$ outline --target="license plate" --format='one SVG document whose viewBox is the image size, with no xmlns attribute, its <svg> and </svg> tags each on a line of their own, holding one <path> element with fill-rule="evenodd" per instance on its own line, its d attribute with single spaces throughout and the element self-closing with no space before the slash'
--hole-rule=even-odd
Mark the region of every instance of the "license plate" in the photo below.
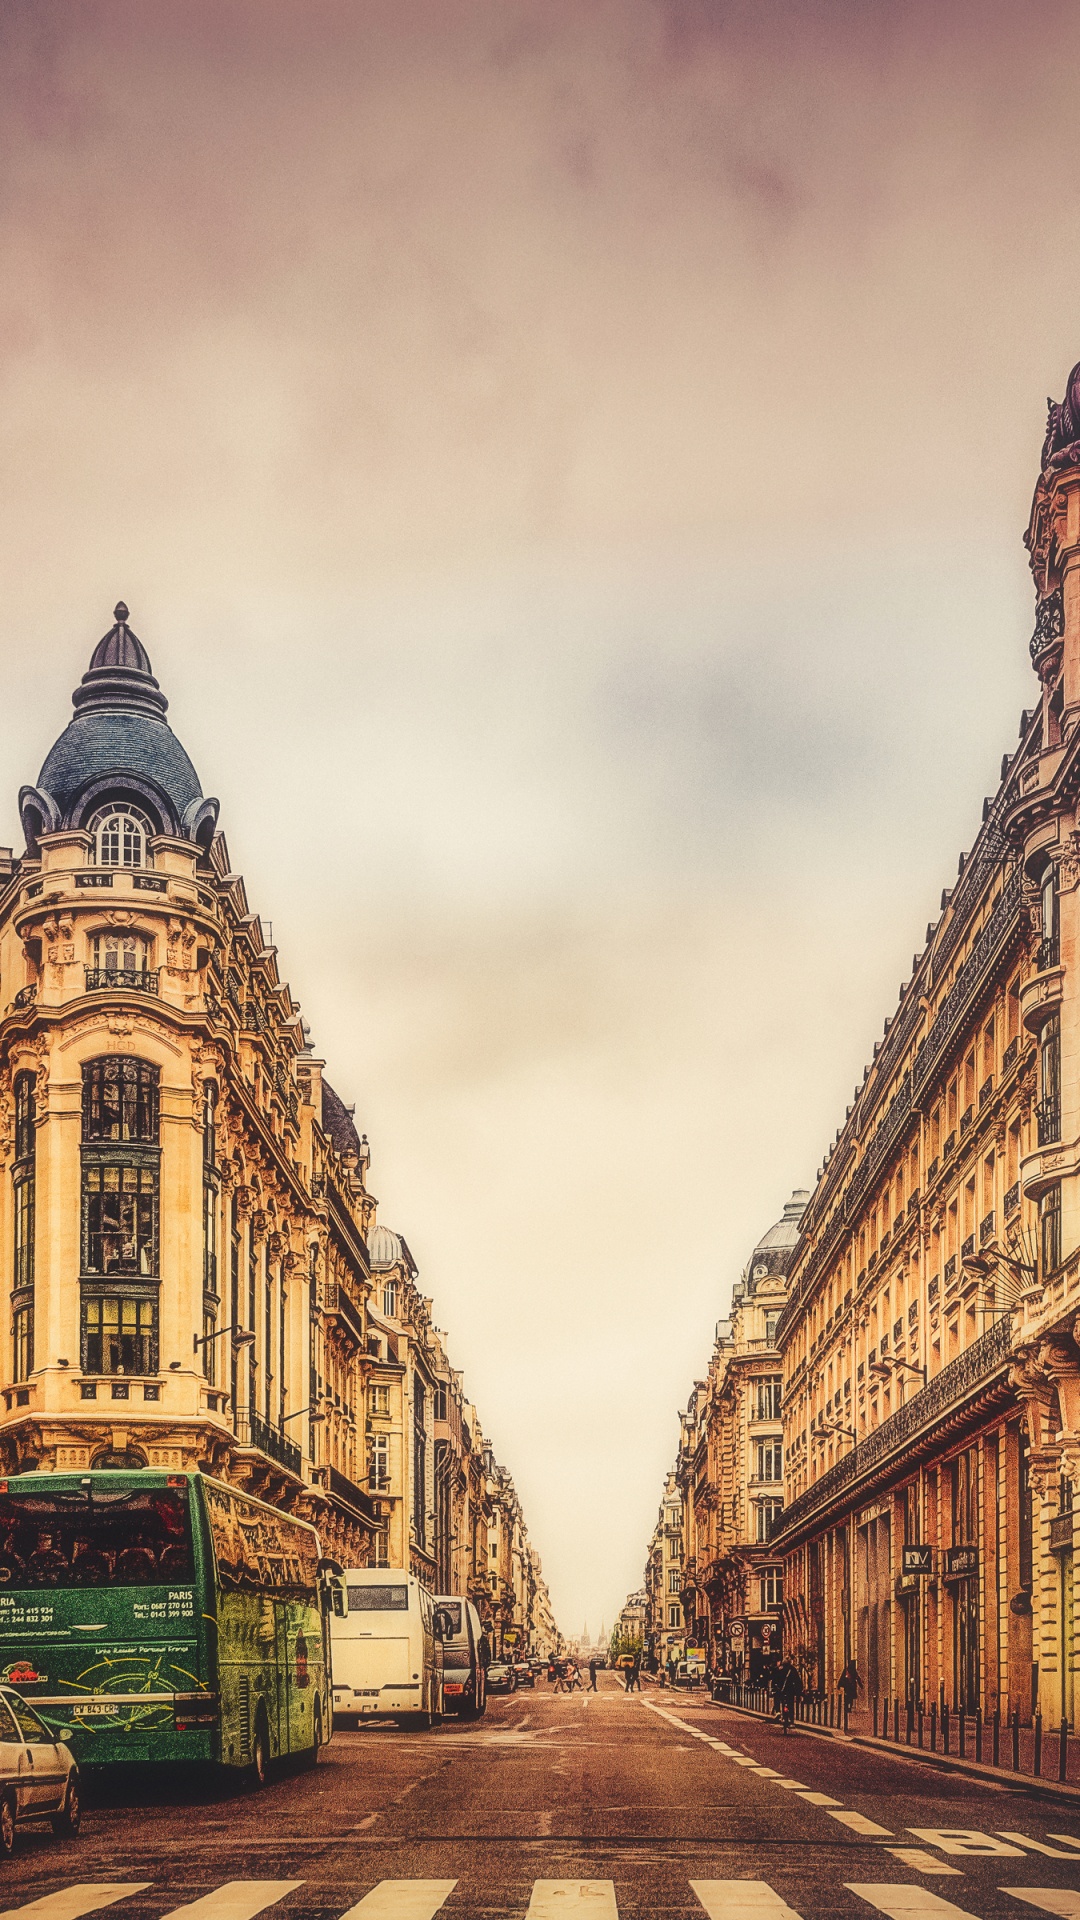
<svg viewBox="0 0 1080 1920">
<path fill-rule="evenodd" d="M 120 1709 L 117 1704 L 95 1703 L 75 1704 L 73 1711 L 74 1717 L 80 1719 L 95 1717 L 115 1716 L 119 1714 Z"/>
</svg>

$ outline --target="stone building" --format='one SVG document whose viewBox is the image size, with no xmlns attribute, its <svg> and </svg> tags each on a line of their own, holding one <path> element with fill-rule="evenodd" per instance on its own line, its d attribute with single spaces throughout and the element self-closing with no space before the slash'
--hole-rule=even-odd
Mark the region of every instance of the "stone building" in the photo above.
<svg viewBox="0 0 1080 1920">
<path fill-rule="evenodd" d="M 785 1631 L 813 1683 L 831 1688 L 848 1657 L 856 1657 L 866 1694 L 1028 1714 L 1037 1702 L 1049 1720 L 1075 1719 L 1077 1653 L 1074 1604 L 1075 1486 L 1080 1467 L 1080 1182 L 1080 970 L 1077 944 L 1080 916 L 1080 368 L 1051 414 L 1026 537 L 1037 596 L 1031 656 L 1039 691 L 1003 761 L 998 791 L 984 802 L 980 828 L 941 904 L 828 1155 L 804 1217 L 780 1330 L 789 1503 L 772 1544 L 786 1559 Z"/>
<path fill-rule="evenodd" d="M 650 1545 L 645 1575 L 644 1651 L 653 1671 L 672 1657 L 677 1660 L 683 1656 L 686 1641 L 683 1607 L 684 1573 L 683 1505 L 676 1472 L 674 1468 L 666 1477 L 664 1491 Z"/>
<path fill-rule="evenodd" d="M 715 1667 L 753 1681 L 782 1648 L 783 1563 L 772 1542 L 783 1509 L 785 1492 L 780 1362 L 775 1333 L 788 1297 L 788 1275 L 808 1194 L 797 1191 L 755 1248 L 733 1293 L 729 1318 L 719 1321 L 706 1382 L 697 1383 L 682 1421 L 682 1441 L 675 1473 L 685 1522 L 685 1554 L 682 1570 L 682 1603 L 687 1638 L 704 1649 Z"/>
<path fill-rule="evenodd" d="M 252 910 L 196 771 L 166 719 L 167 703 L 122 603 L 74 695 L 74 716 L 19 799 L 26 854 L 0 853 L 0 1275 L 10 1306 L 0 1374 L 0 1466 L 81 1470 L 107 1465 L 205 1468 L 317 1523 L 326 1549 L 346 1564 L 410 1565 L 428 1585 L 444 1572 L 462 1590 L 474 1520 L 439 1499 L 440 1440 L 470 1457 L 476 1446 L 448 1408 L 462 1401 L 405 1241 L 377 1226 L 367 1143 L 316 1057 L 264 922 Z"/>
</svg>

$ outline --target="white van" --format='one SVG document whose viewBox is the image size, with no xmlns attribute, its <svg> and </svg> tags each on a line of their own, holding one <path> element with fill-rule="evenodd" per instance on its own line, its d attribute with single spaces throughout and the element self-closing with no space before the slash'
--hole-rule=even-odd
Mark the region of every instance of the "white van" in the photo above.
<svg viewBox="0 0 1080 1920">
<path fill-rule="evenodd" d="M 392 1716 L 401 1726 L 426 1727 L 442 1712 L 441 1664 L 438 1657 L 432 1595 L 414 1578 L 400 1569 L 346 1569 L 342 1577 L 344 1605 L 343 1613 L 330 1615 L 334 1724 L 356 1726 L 364 1716 Z"/>
</svg>

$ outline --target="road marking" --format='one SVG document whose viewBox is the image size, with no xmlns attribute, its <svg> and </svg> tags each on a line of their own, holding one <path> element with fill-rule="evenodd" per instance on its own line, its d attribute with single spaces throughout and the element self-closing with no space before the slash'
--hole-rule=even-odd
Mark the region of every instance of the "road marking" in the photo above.
<svg viewBox="0 0 1080 1920">
<path fill-rule="evenodd" d="M 974 1920 L 967 1912 L 922 1886 L 897 1883 L 845 1883 L 848 1889 L 894 1920 L 906 1920 L 909 1915 L 933 1915 L 938 1920 Z"/>
<path fill-rule="evenodd" d="M 1025 1848 L 1056 1859 L 1076 1860 L 1078 1856 L 1076 1848 L 1066 1849 L 1056 1848 L 1019 1832 L 999 1830 L 1000 1837 Z"/>
<path fill-rule="evenodd" d="M 165 1920 L 217 1920 L 249 1920 L 303 1884 L 302 1880 L 235 1880 L 227 1883 L 196 1900 L 171 1910 Z"/>
<path fill-rule="evenodd" d="M 1072 1848 L 1076 1851 L 1080 1852 L 1080 1842 L 1072 1836 L 1054 1832 L 1050 1832 L 1048 1837 Z"/>
<path fill-rule="evenodd" d="M 793 1779 L 787 1778 L 777 1778 L 773 1784 L 778 1787 L 787 1790 L 794 1790 L 804 1792 L 809 1791 L 805 1784 Z"/>
<path fill-rule="evenodd" d="M 1080 1893 L 1074 1889 L 1056 1888 L 1028 1888 L 1010 1887 L 1005 1889 L 999 1889 L 1052 1915 L 1060 1916 L 1062 1920 L 1076 1920 L 1080 1913 Z"/>
<path fill-rule="evenodd" d="M 993 1836 L 988 1835 L 978 1830 L 919 1827 L 910 1827 L 906 1830 L 918 1838 L 937 1846 L 944 1852 L 951 1855 L 1005 1856 L 1023 1859 L 1023 1850 Z"/>
<path fill-rule="evenodd" d="M 842 1804 L 834 1798 L 820 1792 L 802 1790 L 799 1795 L 807 1803 L 815 1806 L 831 1808 L 840 1806 Z"/>
<path fill-rule="evenodd" d="M 760 1777 L 774 1780 L 780 1778 L 778 1770 L 763 1766 L 758 1769 Z"/>
<path fill-rule="evenodd" d="M 433 1920 L 457 1884 L 457 1880 L 383 1880 L 342 1916 L 340 1920 Z"/>
<path fill-rule="evenodd" d="M 154 1883 L 78 1883 L 33 1900 L 23 1906 L 3 1911 L 0 1920 L 39 1920 L 75 1920 L 150 1887 Z"/>
<path fill-rule="evenodd" d="M 924 1873 L 962 1877 L 961 1870 L 922 1849 L 908 1846 L 895 1846 L 884 1850 L 906 1865 Z"/>
<path fill-rule="evenodd" d="M 840 1809 L 831 1809 L 828 1815 L 860 1835 L 878 1837 L 893 1837 L 891 1832 L 861 1813 Z"/>
<path fill-rule="evenodd" d="M 739 1755 L 733 1756 L 735 1759 L 735 1763 L 741 1766 L 756 1768 L 760 1764 L 751 1756 L 746 1756 Z"/>
<path fill-rule="evenodd" d="M 564 1915 L 593 1916 L 597 1920 L 607 1916 L 611 1920 L 619 1920 L 613 1881 L 607 1880 L 538 1880 L 534 1884 L 528 1910 L 531 1920 L 560 1920 Z"/>
<path fill-rule="evenodd" d="M 783 1900 L 767 1882 L 749 1879 L 735 1880 L 690 1880 L 690 1886 L 711 1920 L 801 1920 L 799 1916 Z"/>
</svg>

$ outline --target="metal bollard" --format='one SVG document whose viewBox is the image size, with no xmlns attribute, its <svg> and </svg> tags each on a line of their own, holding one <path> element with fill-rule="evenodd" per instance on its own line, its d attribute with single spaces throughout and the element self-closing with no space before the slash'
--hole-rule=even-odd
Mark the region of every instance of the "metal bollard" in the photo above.
<svg viewBox="0 0 1080 1920">
<path fill-rule="evenodd" d="M 910 1747 L 912 1743 L 914 1720 L 914 1700 L 909 1696 L 906 1705 L 906 1717 L 905 1744 Z"/>
<path fill-rule="evenodd" d="M 996 1769 L 1000 1763 L 1000 1705 L 994 1709 L 992 1728 L 992 1763 Z"/>
<path fill-rule="evenodd" d="M 947 1702 L 943 1702 L 941 1709 L 942 1752 L 947 1755 L 950 1751 L 950 1735 L 949 1710 Z"/>
<path fill-rule="evenodd" d="M 848 1717 L 849 1711 L 847 1695 L 845 1694 L 842 1701 L 843 1723 L 843 1729 L 845 1733 L 848 1731 Z"/>
<path fill-rule="evenodd" d="M 937 1703 L 932 1701 L 930 1709 L 930 1752 L 936 1751 L 937 1713 Z"/>
<path fill-rule="evenodd" d="M 872 1696 L 872 1728 L 873 1736 L 876 1738 L 878 1734 L 878 1697 L 876 1694 Z"/>
<path fill-rule="evenodd" d="M 1068 1742 L 1069 1726 L 1067 1718 L 1063 1712 L 1059 1733 L 1059 1768 L 1058 1775 L 1059 1781 L 1066 1781 L 1068 1772 Z"/>
<path fill-rule="evenodd" d="M 1019 1706 L 1013 1709 L 1012 1722 L 1012 1770 L 1019 1772 L 1020 1768 L 1020 1731 Z"/>
<path fill-rule="evenodd" d="M 961 1758 L 966 1758 L 966 1708 L 960 1707 L 958 1718 L 958 1752 Z"/>
<path fill-rule="evenodd" d="M 893 1727 L 894 1741 L 899 1744 L 900 1734 L 900 1706 L 899 1697 L 894 1698 L 893 1721 Z"/>
<path fill-rule="evenodd" d="M 920 1698 L 917 1713 L 917 1742 L 919 1749 L 923 1749 L 924 1739 L 924 1710 L 923 1703 Z"/>
<path fill-rule="evenodd" d="M 975 1758 L 977 1763 L 981 1763 L 982 1759 L 983 1735 L 983 1716 L 981 1707 L 976 1710 L 975 1735 Z"/>
<path fill-rule="evenodd" d="M 1041 1777 L 1042 1769 L 1042 1737 L 1043 1729 L 1041 1708 L 1035 1713 L 1034 1728 L 1034 1744 L 1033 1777 Z"/>
</svg>

